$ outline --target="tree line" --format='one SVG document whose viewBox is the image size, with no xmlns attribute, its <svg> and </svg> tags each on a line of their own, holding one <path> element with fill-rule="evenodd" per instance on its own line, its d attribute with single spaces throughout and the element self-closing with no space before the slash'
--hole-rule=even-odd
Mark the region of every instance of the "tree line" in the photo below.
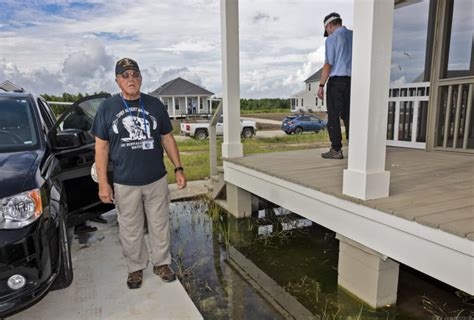
<svg viewBox="0 0 474 320">
<path fill-rule="evenodd" d="M 256 110 L 256 111 L 260 110 L 283 109 L 290 109 L 290 99 L 270 98 L 263 98 L 261 99 L 241 99 L 240 102 L 242 110 Z"/>
<path fill-rule="evenodd" d="M 290 109 L 290 103 L 289 99 L 273 98 L 251 99 L 246 99 L 244 98 L 240 100 L 241 110 L 252 110 L 259 111 L 277 109 Z M 42 95 L 46 101 L 65 102 L 74 102 L 82 98 L 91 95 L 87 93 L 70 94 L 66 92 L 59 96 L 46 94 L 42 94 Z M 66 110 L 69 106 L 55 105 L 50 106 L 56 114 L 60 114 Z M 108 93 L 101 90 L 101 92 L 94 92 L 94 94 Z"/>
</svg>

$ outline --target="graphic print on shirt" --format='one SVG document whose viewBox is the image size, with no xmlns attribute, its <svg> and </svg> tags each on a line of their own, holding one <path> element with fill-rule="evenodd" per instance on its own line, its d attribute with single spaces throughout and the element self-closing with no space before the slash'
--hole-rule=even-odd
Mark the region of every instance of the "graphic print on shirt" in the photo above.
<svg viewBox="0 0 474 320">
<path fill-rule="evenodd" d="M 127 137 L 123 137 L 121 140 L 125 142 L 132 141 L 142 140 L 146 139 L 150 136 L 150 132 L 149 127 L 150 129 L 149 121 L 146 121 L 146 127 L 143 118 L 140 118 L 133 116 L 128 115 L 122 119 L 122 123 L 124 127 L 128 132 L 129 136 Z M 147 130 L 147 132 L 144 131 Z"/>
<path fill-rule="evenodd" d="M 115 119 L 112 124 L 113 132 L 119 136 L 121 142 L 120 146 L 121 148 L 142 149 L 142 141 L 152 137 L 152 131 L 156 131 L 157 127 L 157 121 L 155 117 L 149 114 L 149 112 L 145 110 L 145 116 L 146 126 L 145 124 L 143 115 L 139 108 L 130 108 L 132 115 L 124 110 L 115 115 Z M 138 109 L 138 114 L 136 113 Z"/>
</svg>

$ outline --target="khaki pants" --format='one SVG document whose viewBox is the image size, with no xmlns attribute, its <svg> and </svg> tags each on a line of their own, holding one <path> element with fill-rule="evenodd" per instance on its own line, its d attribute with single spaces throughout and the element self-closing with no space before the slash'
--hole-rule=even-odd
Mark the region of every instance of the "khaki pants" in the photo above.
<svg viewBox="0 0 474 320">
<path fill-rule="evenodd" d="M 145 269 L 148 264 L 149 257 L 144 238 L 144 218 L 146 213 L 149 239 L 152 254 L 151 258 L 153 265 L 171 264 L 170 245 L 169 212 L 169 203 L 170 203 L 167 177 L 165 176 L 159 180 L 150 184 L 142 186 L 131 186 L 118 184 L 114 184 L 114 188 L 115 204 L 118 212 L 119 234 L 122 247 L 122 252 L 126 262 L 129 273 Z"/>
</svg>

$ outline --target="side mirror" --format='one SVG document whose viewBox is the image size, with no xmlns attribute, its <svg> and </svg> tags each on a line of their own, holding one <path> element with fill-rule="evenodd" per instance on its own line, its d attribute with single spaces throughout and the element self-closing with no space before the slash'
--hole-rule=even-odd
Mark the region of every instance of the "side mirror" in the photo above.
<svg viewBox="0 0 474 320">
<path fill-rule="evenodd" d="M 83 131 L 76 129 L 67 129 L 65 130 L 57 133 L 55 137 L 55 145 L 57 149 L 66 149 L 70 148 L 79 147 L 85 144 L 85 136 L 83 132 Z"/>
</svg>

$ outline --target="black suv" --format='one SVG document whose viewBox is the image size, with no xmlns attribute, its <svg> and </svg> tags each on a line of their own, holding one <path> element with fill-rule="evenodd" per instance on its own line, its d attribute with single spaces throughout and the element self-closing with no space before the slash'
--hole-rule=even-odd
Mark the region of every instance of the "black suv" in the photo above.
<svg viewBox="0 0 474 320">
<path fill-rule="evenodd" d="M 98 187 L 91 177 L 91 167 L 94 161 L 94 137 L 89 133 L 98 105 L 110 96 L 106 94 L 88 96 L 75 103 L 56 120 L 49 106 L 42 98 L 30 94 L 13 92 L 0 94 L 0 317 L 11 314 L 29 305 L 44 295 L 50 288 L 59 289 L 69 286 L 73 278 L 70 247 L 71 234 L 68 228 L 91 217 L 89 216 L 106 210 L 98 198 Z"/>
</svg>

